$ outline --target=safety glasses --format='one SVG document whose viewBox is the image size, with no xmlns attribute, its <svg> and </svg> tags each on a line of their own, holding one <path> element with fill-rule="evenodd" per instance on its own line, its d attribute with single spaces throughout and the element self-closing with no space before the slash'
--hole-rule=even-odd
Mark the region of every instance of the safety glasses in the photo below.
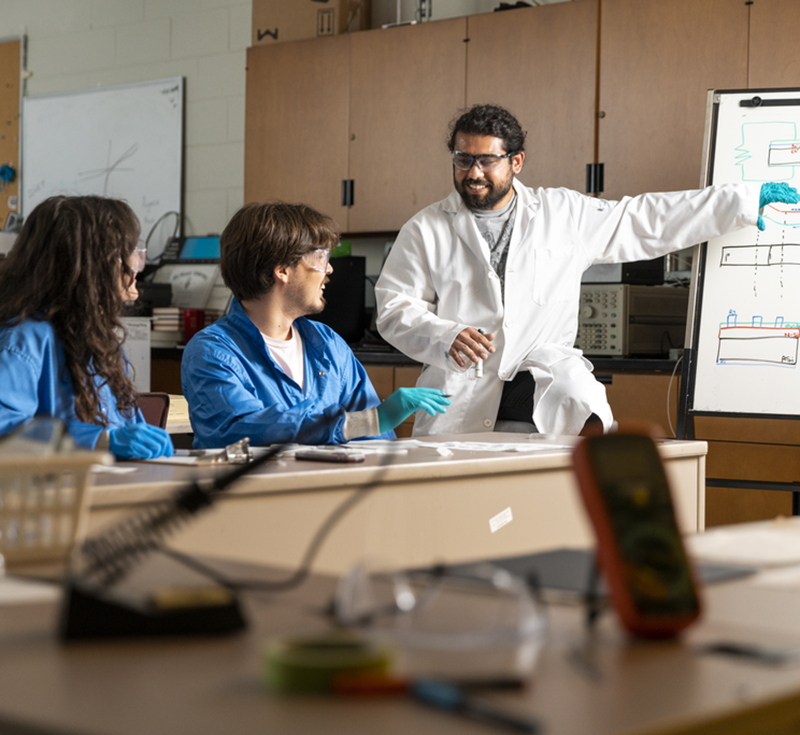
<svg viewBox="0 0 800 735">
<path fill-rule="evenodd" d="M 474 156 L 460 151 L 452 151 L 453 162 L 456 168 L 463 171 L 469 171 L 473 166 L 477 166 L 480 171 L 492 171 L 497 168 L 503 159 L 509 158 L 513 157 L 514 153 L 501 154 L 482 154 Z"/>
<path fill-rule="evenodd" d="M 330 257 L 330 248 L 319 248 L 302 256 L 302 260 L 308 267 L 326 274 Z"/>
<path fill-rule="evenodd" d="M 139 240 L 129 259 L 129 266 L 132 271 L 139 273 L 144 270 L 146 263 L 147 249 L 146 244 L 143 240 Z"/>
</svg>

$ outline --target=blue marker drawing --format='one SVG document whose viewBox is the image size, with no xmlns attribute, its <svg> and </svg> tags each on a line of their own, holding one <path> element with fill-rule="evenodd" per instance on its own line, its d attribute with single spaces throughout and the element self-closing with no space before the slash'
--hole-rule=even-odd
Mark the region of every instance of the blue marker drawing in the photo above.
<svg viewBox="0 0 800 735">
<path fill-rule="evenodd" d="M 737 153 L 735 165 L 742 167 L 742 181 L 791 181 L 795 174 L 795 166 L 800 164 L 800 142 L 797 138 L 796 124 L 792 122 L 769 122 L 757 123 L 742 123 L 742 144 L 735 149 Z M 792 152 L 793 145 L 798 146 L 798 151 Z"/>
<path fill-rule="evenodd" d="M 754 365 L 796 368 L 800 354 L 800 323 L 794 322 L 786 323 L 783 316 L 777 317 L 773 323 L 765 323 L 762 315 L 753 315 L 749 323 L 738 324 L 738 315 L 734 310 L 730 310 L 725 322 L 719 325 L 718 340 L 717 365 Z"/>
</svg>

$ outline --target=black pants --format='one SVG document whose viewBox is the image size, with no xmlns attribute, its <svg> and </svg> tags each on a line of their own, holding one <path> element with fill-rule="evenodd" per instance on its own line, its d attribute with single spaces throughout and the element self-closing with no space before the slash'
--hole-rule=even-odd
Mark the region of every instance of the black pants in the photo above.
<svg viewBox="0 0 800 735">
<path fill-rule="evenodd" d="M 503 391 L 497 417 L 497 421 L 518 421 L 532 423 L 533 405 L 533 395 L 535 387 L 535 382 L 531 373 L 527 370 L 517 373 L 513 380 L 504 382 Z M 602 421 L 597 415 L 592 413 L 586 422 L 586 426 L 593 423 Z"/>
<path fill-rule="evenodd" d="M 521 371 L 510 381 L 505 381 L 503 385 L 503 393 L 498 411 L 497 420 L 532 422 L 533 404 L 533 396 L 535 384 L 532 374 L 528 371 Z"/>
</svg>

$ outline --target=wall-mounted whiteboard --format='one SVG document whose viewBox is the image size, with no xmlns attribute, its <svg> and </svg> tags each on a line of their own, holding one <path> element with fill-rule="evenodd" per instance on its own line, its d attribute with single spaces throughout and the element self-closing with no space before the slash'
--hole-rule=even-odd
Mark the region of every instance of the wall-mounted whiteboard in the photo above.
<svg viewBox="0 0 800 735">
<path fill-rule="evenodd" d="M 694 387 L 689 408 L 697 412 L 800 416 L 800 206 L 776 203 L 763 209 L 765 231 L 750 227 L 707 242 L 701 252 L 693 349 Z M 714 93 L 713 119 L 709 174 L 710 183 L 783 181 L 800 189 L 800 89 L 718 91 Z"/>
<path fill-rule="evenodd" d="M 162 223 L 150 244 L 150 253 L 162 247 L 180 219 L 182 183 L 183 78 L 178 77 L 143 83 L 24 98 L 23 105 L 22 210 L 26 217 L 37 204 L 53 194 L 80 195 L 94 194 L 125 200 L 138 215 L 144 239 L 158 221 Z"/>
</svg>

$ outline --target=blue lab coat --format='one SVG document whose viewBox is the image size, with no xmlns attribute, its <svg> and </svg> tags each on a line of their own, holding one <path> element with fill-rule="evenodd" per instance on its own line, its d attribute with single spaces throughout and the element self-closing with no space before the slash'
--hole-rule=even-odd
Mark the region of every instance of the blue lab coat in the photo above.
<svg viewBox="0 0 800 735">
<path fill-rule="evenodd" d="M 288 376 L 269 353 L 263 338 L 238 301 L 234 300 L 228 315 L 196 334 L 186 347 L 182 362 L 182 387 L 188 402 L 195 448 L 219 448 L 248 437 L 253 445 L 284 443 L 319 444 L 338 444 L 346 441 L 343 431 L 346 412 L 356 412 L 377 406 L 380 401 L 364 369 L 342 338 L 326 325 L 303 318 L 294 321 L 304 343 L 305 385 L 303 389 Z M 380 438 L 394 438 L 394 432 L 380 434 Z"/>
<path fill-rule="evenodd" d="M 105 427 L 79 421 L 75 412 L 75 397 L 70 376 L 65 367 L 65 358 L 61 345 L 50 322 L 26 319 L 10 327 L 0 327 L 0 435 L 4 435 L 37 415 L 53 416 L 64 421 L 77 446 L 93 449 Z M 127 417 L 117 410 L 116 398 L 107 384 L 99 376 L 96 380 L 102 409 L 112 429 L 136 423 L 144 423 L 144 419 L 139 409 Z"/>
</svg>

